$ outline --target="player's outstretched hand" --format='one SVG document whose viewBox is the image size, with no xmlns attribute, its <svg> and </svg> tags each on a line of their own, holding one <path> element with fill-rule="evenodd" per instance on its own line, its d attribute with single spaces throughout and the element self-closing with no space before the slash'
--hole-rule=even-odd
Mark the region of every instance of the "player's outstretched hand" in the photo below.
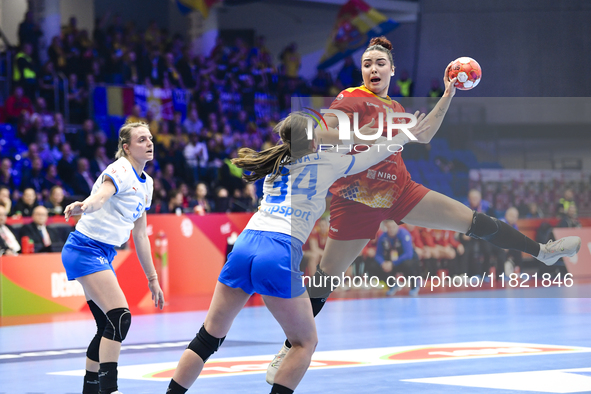
<svg viewBox="0 0 591 394">
<path fill-rule="evenodd" d="M 371 121 L 360 128 L 359 129 L 359 133 L 363 135 L 375 135 L 377 134 L 379 129 L 377 127 L 373 127 L 376 123 L 375 119 L 372 119 Z"/>
<path fill-rule="evenodd" d="M 162 289 L 161 289 L 157 278 L 156 278 L 149 281 L 149 288 L 152 294 L 152 299 L 154 302 L 155 307 L 160 309 L 161 310 L 163 309 L 165 301 Z"/>
<path fill-rule="evenodd" d="M 68 221 L 71 216 L 81 215 L 85 211 L 84 206 L 84 202 L 77 201 L 75 202 L 70 204 L 64 209 L 65 220 Z"/>
<path fill-rule="evenodd" d="M 449 72 L 452 64 L 454 62 L 450 62 L 446 68 L 445 70 L 443 79 L 445 88 L 445 93 L 443 94 L 447 93 L 447 96 L 452 97 L 455 95 L 456 91 L 455 83 L 457 82 L 457 77 L 450 80 L 449 76 Z"/>
<path fill-rule="evenodd" d="M 414 127 L 407 129 L 419 140 L 416 142 L 423 142 L 420 137 L 424 133 L 429 130 L 431 126 L 428 123 L 428 119 L 425 113 L 420 113 L 420 111 L 416 111 L 414 114 L 415 118 L 417 118 L 417 123 Z"/>
</svg>

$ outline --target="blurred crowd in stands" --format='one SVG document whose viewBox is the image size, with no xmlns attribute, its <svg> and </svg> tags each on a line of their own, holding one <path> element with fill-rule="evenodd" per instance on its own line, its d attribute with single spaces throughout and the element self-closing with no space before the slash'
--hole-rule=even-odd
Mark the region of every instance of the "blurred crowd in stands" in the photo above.
<svg viewBox="0 0 591 394">
<path fill-rule="evenodd" d="M 509 207 L 517 207 L 520 218 L 541 218 L 560 217 L 565 213 L 558 201 L 572 201 L 579 211 L 586 216 L 591 212 L 591 182 L 587 181 L 562 181 L 548 179 L 544 181 L 475 181 L 470 181 L 470 187 L 481 191 L 483 199 L 490 202 L 496 216 L 502 215 Z"/>
<path fill-rule="evenodd" d="M 186 38 L 179 34 L 171 34 L 153 20 L 145 31 L 138 30 L 132 20 L 124 22 L 121 16 L 108 14 L 96 19 L 93 32 L 78 28 L 76 17 L 71 17 L 58 36 L 52 37 L 46 53 L 41 55 L 39 41 L 43 33 L 28 11 L 18 30 L 19 46 L 13 50 L 13 87 L 2 108 L 0 121 L 8 125 L 4 133 L 5 143 L 0 146 L 0 185 L 8 187 L 14 205 L 10 215 L 26 213 L 16 208 L 25 190 L 30 188 L 36 192 L 36 203 L 48 205 L 52 187 L 60 186 L 66 202 L 88 195 L 96 177 L 112 161 L 116 147 L 116 133 L 99 128 L 97 120 L 93 118 L 91 101 L 94 87 L 104 84 L 156 87 L 187 90 L 191 97 L 186 113 L 175 112 L 171 119 L 165 120 L 135 105 L 127 120 L 148 122 L 156 142 L 156 158 L 146 170 L 155 180 L 155 199 L 150 213 L 182 212 L 229 212 L 254 211 L 261 188 L 246 187 L 240 178 L 242 172 L 229 161 L 243 145 L 262 150 L 275 144 L 278 137 L 271 132 L 276 122 L 290 109 L 292 96 L 335 96 L 343 88 L 361 84 L 361 73 L 353 58 L 347 59 L 335 79 L 327 71 L 319 70 L 313 81 L 305 81 L 299 74 L 301 59 L 295 42 L 286 46 L 276 61 L 265 46 L 265 38 L 259 35 L 250 46 L 241 37 L 226 43 L 219 37 L 209 56 L 193 55 Z M 400 81 L 392 84 L 392 95 L 412 95 L 412 82 L 404 71 Z M 259 92 L 271 98 L 271 111 L 255 113 L 255 96 Z M 64 98 L 67 102 L 69 122 L 64 120 L 65 109 Z M 434 83 L 434 94 L 440 95 L 440 88 Z M 7 148 L 15 144 L 17 148 L 13 151 Z"/>
</svg>

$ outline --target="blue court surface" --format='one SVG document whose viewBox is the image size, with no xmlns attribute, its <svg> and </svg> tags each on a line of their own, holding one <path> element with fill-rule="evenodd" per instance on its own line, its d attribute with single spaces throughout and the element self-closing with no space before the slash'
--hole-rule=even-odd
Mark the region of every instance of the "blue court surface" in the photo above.
<svg viewBox="0 0 591 394">
<path fill-rule="evenodd" d="M 591 298 L 561 298 L 561 290 L 550 288 L 510 293 L 519 297 L 509 297 L 502 291 L 459 293 L 452 297 L 405 297 L 340 300 L 328 303 L 317 319 L 319 344 L 310 369 L 306 374 L 296 393 L 534 393 L 591 393 Z M 81 393 L 85 346 L 94 334 L 94 323 L 91 319 L 0 327 L 0 393 Z M 119 388 L 124 394 L 149 393 L 164 393 L 175 366 L 183 350 L 202 324 L 206 312 L 198 311 L 135 316 L 120 359 Z M 281 346 L 283 336 L 280 328 L 265 307 L 247 307 L 240 313 L 223 346 L 209 361 L 203 374 L 188 393 L 268 393 L 270 388 L 265 381 L 264 372 L 273 355 Z"/>
</svg>

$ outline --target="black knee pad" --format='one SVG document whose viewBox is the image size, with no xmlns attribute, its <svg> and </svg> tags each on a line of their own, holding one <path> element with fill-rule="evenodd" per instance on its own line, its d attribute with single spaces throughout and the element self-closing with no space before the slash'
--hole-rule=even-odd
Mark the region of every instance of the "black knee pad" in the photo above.
<svg viewBox="0 0 591 394">
<path fill-rule="evenodd" d="M 216 338 L 210 335 L 202 325 L 200 330 L 194 339 L 190 343 L 187 348 L 191 350 L 201 357 L 201 358 L 205 363 L 211 355 L 217 351 L 222 344 L 226 337 L 220 338 Z"/>
<path fill-rule="evenodd" d="M 90 343 L 87 349 L 86 354 L 87 358 L 93 361 L 98 362 L 99 362 L 99 350 L 100 342 L 102 335 L 96 334 Z"/>
<path fill-rule="evenodd" d="M 107 318 L 104 312 L 91 300 L 90 299 L 87 303 L 94 318 L 97 326 L 97 332 L 102 334 L 107 324 Z"/>
<path fill-rule="evenodd" d="M 308 293 L 310 298 L 319 298 L 324 300 L 328 298 L 332 292 L 331 277 L 322 270 L 318 264 L 315 274 L 308 285 Z"/>
<path fill-rule="evenodd" d="M 471 225 L 466 235 L 474 238 L 487 240 L 490 237 L 494 236 L 499 230 L 499 221 L 495 218 L 494 218 L 482 213 L 474 211 Z"/>
<path fill-rule="evenodd" d="M 539 244 L 526 236 L 508 224 L 484 214 L 475 212 L 473 216 L 472 225 L 466 234 L 474 238 L 483 239 L 500 248 L 505 249 L 512 249 L 528 253 L 534 256 L 538 256 L 540 248 Z"/>
<path fill-rule="evenodd" d="M 107 317 L 97 305 L 91 300 L 86 302 L 87 303 L 94 318 L 97 326 L 97 332 L 96 334 L 90 343 L 87 350 L 86 355 L 91 361 L 99 362 L 99 350 L 100 340 L 104 331 L 106 327 L 107 321 Z"/>
<path fill-rule="evenodd" d="M 108 339 L 116 341 L 121 342 L 125 339 L 130 327 L 131 323 L 131 314 L 128 308 L 118 308 L 110 310 L 106 314 L 107 320 L 107 324 L 104 331 L 102 336 Z"/>
</svg>

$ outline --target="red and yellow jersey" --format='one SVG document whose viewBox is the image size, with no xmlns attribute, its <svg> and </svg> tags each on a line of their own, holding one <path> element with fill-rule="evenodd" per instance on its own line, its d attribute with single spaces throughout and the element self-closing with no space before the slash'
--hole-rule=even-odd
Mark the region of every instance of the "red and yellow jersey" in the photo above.
<svg viewBox="0 0 591 394">
<path fill-rule="evenodd" d="M 399 153 L 395 153 L 383 161 L 363 172 L 337 180 L 330 189 L 331 194 L 351 201 L 355 201 L 366 205 L 372 208 L 390 208 L 399 197 L 408 181 L 410 181 L 410 176 Z M 397 113 L 405 112 L 404 108 L 397 102 L 388 98 L 381 98 L 363 86 L 343 90 L 331 104 L 330 109 L 336 109 L 345 112 L 349 117 L 353 126 L 353 114 L 358 113 L 358 127 L 360 128 L 374 119 L 375 123 L 374 127 L 378 127 L 378 114 L 383 113 L 383 135 L 387 136 L 387 116 L 388 112 Z M 394 118 L 395 123 L 406 123 L 404 118 Z M 329 113 L 324 116 L 334 116 Z M 353 150 L 350 154 L 358 153 Z M 395 129 L 393 133 L 401 131 Z"/>
</svg>

